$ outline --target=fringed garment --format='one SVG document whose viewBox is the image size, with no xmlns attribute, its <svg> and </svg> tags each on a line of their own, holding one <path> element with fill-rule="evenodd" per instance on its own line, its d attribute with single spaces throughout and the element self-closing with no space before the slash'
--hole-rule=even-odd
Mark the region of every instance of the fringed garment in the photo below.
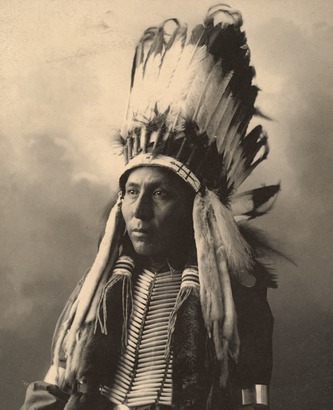
<svg viewBox="0 0 333 410">
<path fill-rule="evenodd" d="M 256 276 L 257 284 L 252 288 L 247 288 L 238 284 L 233 283 L 233 294 L 238 317 L 238 329 L 241 341 L 240 355 L 237 364 L 230 360 L 230 373 L 226 387 L 222 387 L 219 380 L 220 366 L 215 355 L 214 345 L 205 327 L 201 308 L 199 292 L 196 283 L 196 270 L 192 267 L 183 271 L 181 285 L 177 297 L 171 296 L 173 309 L 168 312 L 167 327 L 168 338 L 163 337 L 163 349 L 159 352 L 165 365 L 172 358 L 172 371 L 164 373 L 165 381 L 172 386 L 171 403 L 174 409 L 211 410 L 230 410 L 236 408 L 236 393 L 242 388 L 256 384 L 269 384 L 272 366 L 272 333 L 273 319 L 266 298 L 266 287 L 264 274 L 259 267 L 252 273 Z M 132 277 L 121 275 L 117 280 L 113 280 L 112 286 L 106 286 L 100 307 L 99 324 L 95 330 L 95 324 L 87 329 L 89 336 L 80 356 L 80 364 L 74 383 L 63 382 L 60 387 L 70 395 L 67 403 L 62 407 L 66 410 L 112 410 L 112 392 L 117 391 L 117 382 L 120 378 L 127 352 L 126 347 L 131 345 L 131 331 L 134 318 L 136 292 L 140 287 L 140 278 L 143 279 L 143 268 L 135 267 Z M 60 320 L 55 336 L 55 342 L 75 297 L 74 293 Z M 66 366 L 65 359 L 62 354 L 60 364 Z M 158 384 L 158 394 L 162 392 L 162 384 Z M 119 402 L 127 401 L 121 396 Z M 100 385 L 105 386 L 100 394 Z M 126 384 L 125 391 L 131 391 Z M 26 405 L 25 410 L 33 408 Z M 131 308 L 134 299 L 134 309 Z M 150 301 L 154 301 L 151 294 Z M 169 379 L 171 373 L 171 384 Z"/>
</svg>

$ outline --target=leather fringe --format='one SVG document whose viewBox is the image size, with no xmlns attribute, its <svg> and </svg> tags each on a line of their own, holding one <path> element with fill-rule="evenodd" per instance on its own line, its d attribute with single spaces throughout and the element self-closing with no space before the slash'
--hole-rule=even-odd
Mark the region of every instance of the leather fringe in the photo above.
<svg viewBox="0 0 333 410">
<path fill-rule="evenodd" d="M 127 344 L 127 340 L 128 322 L 130 317 L 132 302 L 133 304 L 132 283 L 132 277 L 135 265 L 133 260 L 129 257 L 124 255 L 119 258 L 116 264 L 111 277 L 104 289 L 100 299 L 98 312 L 95 324 L 95 332 L 99 325 L 102 334 L 108 335 L 107 323 L 108 319 L 107 310 L 107 296 L 114 286 L 120 281 L 122 281 L 122 309 L 123 315 L 122 338 L 122 345 L 124 349 Z"/>
<path fill-rule="evenodd" d="M 178 311 L 186 300 L 193 294 L 198 297 L 199 295 L 199 283 L 198 272 L 197 268 L 192 266 L 184 269 L 182 276 L 182 282 L 181 287 L 176 300 L 175 305 L 171 313 L 169 321 L 168 330 L 168 337 L 166 345 L 165 353 L 165 357 L 168 359 L 171 353 L 172 341 L 176 323 Z"/>
</svg>

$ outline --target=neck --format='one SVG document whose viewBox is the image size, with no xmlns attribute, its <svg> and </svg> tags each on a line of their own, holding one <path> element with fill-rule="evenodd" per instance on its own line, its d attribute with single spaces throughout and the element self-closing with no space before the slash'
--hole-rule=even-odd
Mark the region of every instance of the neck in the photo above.
<svg viewBox="0 0 333 410">
<path fill-rule="evenodd" d="M 186 255 L 183 254 L 179 255 L 179 253 L 176 255 L 160 256 L 148 257 L 144 258 L 143 263 L 143 265 L 155 271 L 158 271 L 162 269 L 162 268 L 166 268 L 172 270 L 180 270 L 184 268 L 185 263 L 186 259 Z"/>
<path fill-rule="evenodd" d="M 195 265 L 197 264 L 196 257 L 196 250 L 194 242 L 183 246 L 179 246 L 178 248 L 167 254 L 162 254 L 150 256 L 138 256 L 141 263 L 143 267 L 149 268 L 157 271 L 165 267 L 173 268 L 171 269 L 176 270 L 183 270 L 186 264 Z"/>
<path fill-rule="evenodd" d="M 166 258 L 164 261 L 160 260 L 159 261 L 157 260 L 148 259 L 145 264 L 148 269 L 151 270 L 155 272 L 164 271 L 168 269 L 168 264 Z"/>
</svg>

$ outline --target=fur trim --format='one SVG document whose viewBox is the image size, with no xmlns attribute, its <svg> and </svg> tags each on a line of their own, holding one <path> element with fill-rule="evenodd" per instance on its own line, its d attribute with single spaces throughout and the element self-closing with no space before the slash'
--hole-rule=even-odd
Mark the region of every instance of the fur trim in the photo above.
<svg viewBox="0 0 333 410">
<path fill-rule="evenodd" d="M 101 293 L 116 259 L 118 256 L 120 239 L 122 235 L 124 224 L 121 213 L 121 196 L 119 195 L 117 202 L 111 211 L 107 223 L 103 239 L 100 245 L 99 251 L 92 267 L 86 276 L 77 298 L 72 307 L 70 314 L 70 322 L 68 322 L 68 331 L 64 343 L 64 347 L 67 359 L 67 364 L 65 378 L 68 380 L 72 380 L 77 372 L 78 361 L 72 359 L 77 357 L 76 351 L 76 345 L 85 345 L 86 341 L 84 338 L 86 336 L 85 325 L 95 320 Z"/>
<path fill-rule="evenodd" d="M 219 201 L 216 195 L 207 189 L 204 194 L 198 193 L 195 199 L 193 212 L 194 228 L 197 250 L 200 284 L 200 294 L 204 320 L 210 334 L 212 334 L 216 355 L 221 367 L 220 376 L 220 383 L 225 387 L 228 376 L 228 363 L 229 351 L 232 358 L 236 361 L 239 350 L 239 339 L 237 331 L 237 321 L 231 286 L 231 282 L 229 272 L 231 268 L 246 271 L 251 266 L 249 249 L 239 232 L 230 212 Z"/>
</svg>

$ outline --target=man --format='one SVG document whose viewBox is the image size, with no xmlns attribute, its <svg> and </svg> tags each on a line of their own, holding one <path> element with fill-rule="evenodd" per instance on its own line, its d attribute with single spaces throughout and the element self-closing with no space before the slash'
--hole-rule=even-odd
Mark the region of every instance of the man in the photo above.
<svg viewBox="0 0 333 410">
<path fill-rule="evenodd" d="M 226 5 L 210 8 L 203 25 L 196 26 L 186 44 L 186 27 L 174 18 L 157 27 L 146 30 L 136 50 L 132 73 L 131 92 L 126 123 L 123 129 L 114 135 L 114 147 L 124 153 L 126 166 L 120 178 L 120 193 L 117 201 L 110 213 L 95 262 L 72 295 L 59 321 L 54 338 L 52 365 L 44 381 L 30 384 L 23 409 L 99 409 L 126 410 L 211 409 L 268 408 L 268 393 L 272 364 L 272 317 L 266 298 L 266 289 L 271 280 L 260 259 L 263 250 L 254 230 L 243 224 L 236 225 L 236 220 L 253 218 L 267 212 L 279 188 L 273 185 L 237 194 L 237 189 L 251 172 L 268 155 L 267 138 L 259 125 L 247 135 L 247 126 L 253 114 L 257 89 L 252 84 L 253 71 L 249 64 L 249 52 L 244 34 L 240 29 L 242 22 L 240 14 Z"/>
</svg>

